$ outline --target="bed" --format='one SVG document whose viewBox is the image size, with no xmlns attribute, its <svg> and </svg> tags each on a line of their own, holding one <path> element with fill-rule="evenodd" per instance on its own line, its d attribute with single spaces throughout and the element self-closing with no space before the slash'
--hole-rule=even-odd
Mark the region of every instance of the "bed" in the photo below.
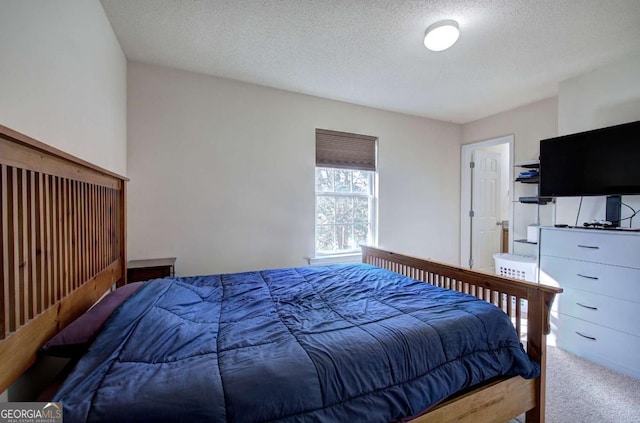
<svg viewBox="0 0 640 423">
<path fill-rule="evenodd" d="M 181 372 L 160 376 L 161 384 L 126 385 L 127 379 L 144 380 L 145 369 L 130 379 L 131 363 L 143 363 L 147 373 L 150 364 L 166 367 L 178 362 L 197 361 L 203 356 L 234 354 L 230 362 L 248 362 L 261 354 L 271 354 L 262 345 L 283 344 L 277 355 L 292 368 L 303 384 L 296 387 L 286 377 L 286 365 L 264 368 L 253 374 L 249 365 L 210 373 L 226 380 L 219 386 L 203 380 L 200 391 L 178 383 L 173 386 L 191 392 L 190 399 L 204 392 L 214 408 L 238 421 L 261 394 L 266 405 L 248 420 L 315 421 L 337 421 L 373 411 L 385 421 L 403 419 L 416 422 L 461 421 L 506 421 L 526 411 L 528 421 L 544 421 L 544 393 L 546 350 L 550 306 L 559 289 L 513 280 L 363 246 L 363 264 L 314 269 L 310 267 L 242 274 L 249 280 L 223 282 L 232 276 L 150 281 L 116 310 L 56 397 L 75 410 L 113 410 L 126 403 L 124 391 L 140 392 L 141 398 L 173 404 L 176 391 L 157 391 L 155 385 L 170 385 Z M 79 316 L 109 288 L 125 285 L 126 179 L 76 159 L 7 128 L 2 128 L 0 158 L 2 182 L 2 302 L 0 354 L 0 391 L 5 389 L 32 364 L 42 345 Z M 419 383 L 425 370 L 444 369 L 452 359 L 410 329 L 423 326 L 441 338 L 461 332 L 482 332 L 492 352 L 474 358 L 480 365 L 473 368 L 466 362 L 462 371 L 442 370 L 424 386 Z M 170 313 L 178 319 L 217 325 L 218 331 L 237 330 L 231 338 L 217 338 L 217 331 L 209 329 L 183 342 L 180 350 L 147 337 L 129 335 L 137 333 L 157 333 L 155 313 Z M 453 308 L 467 315 L 477 311 L 489 319 L 471 331 L 477 316 L 456 327 L 444 320 L 440 331 L 433 329 L 439 324 L 425 319 L 429 311 L 441 316 L 450 314 Z M 393 358 L 388 352 L 397 347 L 387 343 L 382 331 L 402 340 L 405 358 Z M 220 292 L 233 292 L 234 287 L 246 287 L 235 295 L 241 303 L 219 303 Z M 470 355 L 466 338 L 456 338 L 461 351 L 450 353 L 457 358 Z M 310 333 L 342 335 L 337 340 L 304 338 Z M 264 324 L 263 331 L 244 337 L 237 334 Z M 321 346 L 333 344 L 345 350 L 341 352 L 323 352 Z M 424 365 L 423 355 L 440 356 L 441 361 Z M 195 415 L 203 404 L 197 401 L 184 409 Z M 183 368 L 195 371 L 190 381 L 202 374 L 197 363 Z M 80 412 L 76 416 L 98 420 L 104 416 Z M 401 320 L 411 320 L 408 329 L 394 330 Z M 450 295 L 463 302 L 446 309 Z M 325 311 L 317 320 L 298 317 Z M 332 307 L 312 307 L 320 298 Z M 382 397 L 366 396 L 373 391 L 386 391 Z M 227 316 L 219 311 L 224 307 L 236 308 Z M 393 387 L 410 384 L 409 390 L 397 391 Z M 406 289 L 417 295 L 408 303 Z M 289 308 L 288 314 L 265 312 Z M 342 338 L 346 332 L 358 332 L 358 336 Z M 217 398 L 208 394 L 225 387 Z M 383 284 L 370 275 L 374 274 L 389 282 Z M 165 303 L 166 298 L 178 298 L 178 303 Z M 321 293 L 319 297 L 306 298 L 310 292 Z M 525 339 L 526 356 L 518 340 Z M 87 404 L 86 392 L 96 393 Z M 433 396 L 428 402 L 412 399 Z M 275 408 L 286 411 L 281 415 L 273 414 Z M 363 398 L 362 402 L 348 402 L 353 398 Z M 347 286 L 364 288 L 345 291 Z M 238 354 L 241 349 L 255 354 Z M 334 290 L 338 297 L 326 297 Z"/>
</svg>

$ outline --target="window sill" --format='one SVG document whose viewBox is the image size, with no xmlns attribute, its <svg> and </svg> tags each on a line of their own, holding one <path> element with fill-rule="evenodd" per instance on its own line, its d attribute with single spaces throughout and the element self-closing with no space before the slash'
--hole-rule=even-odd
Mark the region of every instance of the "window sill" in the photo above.
<svg viewBox="0 0 640 423">
<path fill-rule="evenodd" d="M 362 254 L 358 252 L 358 253 L 341 254 L 321 256 L 315 257 L 307 258 L 309 265 L 324 265 L 328 264 L 349 263 L 362 263 Z"/>
</svg>

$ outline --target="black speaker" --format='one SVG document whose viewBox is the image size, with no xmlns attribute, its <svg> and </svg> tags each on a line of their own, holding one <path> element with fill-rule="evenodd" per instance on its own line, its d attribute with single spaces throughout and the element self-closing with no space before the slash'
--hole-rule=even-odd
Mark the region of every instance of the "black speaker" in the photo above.
<svg viewBox="0 0 640 423">
<path fill-rule="evenodd" d="M 619 195 L 606 196 L 606 215 L 605 220 L 612 223 L 611 224 L 612 227 L 620 227 L 621 211 L 621 201 L 622 197 Z"/>
</svg>

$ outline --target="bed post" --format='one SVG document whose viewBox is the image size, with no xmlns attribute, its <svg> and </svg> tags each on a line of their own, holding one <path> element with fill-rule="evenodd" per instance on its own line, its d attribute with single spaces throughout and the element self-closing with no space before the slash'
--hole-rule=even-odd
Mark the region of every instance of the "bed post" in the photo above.
<svg viewBox="0 0 640 423">
<path fill-rule="evenodd" d="M 531 288 L 528 297 L 528 304 L 527 341 L 527 353 L 534 360 L 540 363 L 541 369 L 541 374 L 535 381 L 535 390 L 536 406 L 526 413 L 526 423 L 536 422 L 543 423 L 545 419 L 546 383 L 546 369 L 547 347 L 546 336 L 550 331 L 550 323 L 549 319 L 551 307 L 554 297 L 548 293 Z"/>
<path fill-rule="evenodd" d="M 127 232 L 127 188 L 126 184 L 127 180 L 126 179 L 121 182 L 120 194 L 119 192 L 120 199 L 119 210 L 118 209 L 120 225 L 119 226 L 119 235 L 118 239 L 120 243 L 119 249 L 121 264 L 121 272 L 120 277 L 116 283 L 117 287 L 120 287 L 127 284 L 127 240 L 126 236 Z"/>
</svg>

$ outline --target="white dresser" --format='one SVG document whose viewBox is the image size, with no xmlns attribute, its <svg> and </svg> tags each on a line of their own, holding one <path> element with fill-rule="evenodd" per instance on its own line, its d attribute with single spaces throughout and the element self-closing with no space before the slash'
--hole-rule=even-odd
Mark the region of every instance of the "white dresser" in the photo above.
<svg viewBox="0 0 640 423">
<path fill-rule="evenodd" d="M 552 335 L 558 347 L 640 380 L 640 233 L 585 229 L 545 227 L 540 231 L 540 283 L 562 287 L 565 291 L 556 297 L 552 311 Z"/>
</svg>

